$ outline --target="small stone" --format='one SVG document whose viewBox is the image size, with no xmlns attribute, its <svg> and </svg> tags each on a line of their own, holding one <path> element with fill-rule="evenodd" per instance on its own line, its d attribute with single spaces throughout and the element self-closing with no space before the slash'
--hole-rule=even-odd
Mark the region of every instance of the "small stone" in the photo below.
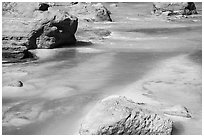
<svg viewBox="0 0 204 137">
<path fill-rule="evenodd" d="M 117 7 L 119 6 L 115 3 L 111 4 L 110 3 L 110 7 Z"/>
<path fill-rule="evenodd" d="M 180 105 L 175 105 L 175 106 L 168 108 L 167 108 L 163 110 L 164 114 L 178 116 L 189 118 L 191 118 L 192 117 L 190 113 L 189 114 L 189 110 L 185 107 Z"/>
<path fill-rule="evenodd" d="M 112 22 L 112 20 L 110 16 L 111 12 L 104 6 L 100 3 L 96 3 L 98 4 L 94 4 L 93 7 L 95 8 L 96 12 L 95 19 L 93 20 L 98 21 L 100 22 L 101 21 L 108 21 Z"/>
<path fill-rule="evenodd" d="M 39 6 L 39 10 L 43 11 L 47 11 L 50 6 L 49 4 L 45 3 L 40 3 Z"/>
<path fill-rule="evenodd" d="M 15 87 L 23 87 L 23 83 L 20 81 L 16 81 L 14 82 L 13 82 L 9 84 L 8 85 L 8 86 Z"/>
</svg>

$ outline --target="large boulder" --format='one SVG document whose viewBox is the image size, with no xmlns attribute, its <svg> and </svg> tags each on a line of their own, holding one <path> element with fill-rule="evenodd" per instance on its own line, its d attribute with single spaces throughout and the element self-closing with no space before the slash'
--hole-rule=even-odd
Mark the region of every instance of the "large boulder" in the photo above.
<svg viewBox="0 0 204 137">
<path fill-rule="evenodd" d="M 34 55 L 33 55 L 28 51 L 29 49 L 44 48 L 56 48 L 62 45 L 68 45 L 72 44 L 76 42 L 75 33 L 77 29 L 78 25 L 78 19 L 75 17 L 63 11 L 53 9 L 48 3 L 27 3 L 27 5 L 24 3 L 11 3 L 7 2 L 3 4 L 3 11 L 4 13 L 2 19 L 2 55 L 4 63 L 19 62 L 26 61 L 31 59 L 36 59 Z M 28 7 L 28 11 L 24 8 L 25 12 L 22 11 L 23 7 Z"/>
<path fill-rule="evenodd" d="M 127 98 L 119 96 L 112 96 L 107 98 L 106 98 L 96 104 L 96 105 L 88 114 L 85 118 L 81 125 L 81 127 L 79 133 L 83 135 L 91 134 L 92 135 L 146 135 L 170 135 L 172 131 L 172 121 L 161 114 L 157 114 L 143 106 L 138 103 L 134 103 L 133 101 L 127 99 Z"/>
<path fill-rule="evenodd" d="M 21 51 L 21 53 L 25 50 L 39 48 L 54 48 L 58 47 L 62 45 L 72 44 L 76 42 L 75 36 L 74 35 L 77 29 L 78 23 L 78 19 L 75 17 L 71 15 L 66 12 L 58 10 L 55 10 L 47 5 L 48 4 L 41 4 L 43 3 L 37 5 L 38 9 L 32 12 L 32 16 L 30 17 L 25 17 L 17 16 L 19 17 L 3 15 L 2 23 L 2 34 L 3 46 L 3 50 L 7 52 L 10 50 L 11 51 Z M 18 8 L 20 5 L 19 3 Z M 45 9 L 48 8 L 48 10 Z"/>
<path fill-rule="evenodd" d="M 161 15 L 159 14 L 165 13 L 169 13 L 166 15 L 186 15 L 197 14 L 196 7 L 194 2 L 156 2 L 154 3 L 153 4 L 153 13 L 156 14 Z"/>
<path fill-rule="evenodd" d="M 38 20 L 35 25 L 30 32 L 28 37 L 28 41 L 26 44 L 28 49 L 43 48 L 56 48 L 61 46 L 62 45 L 67 45 L 75 43 L 76 41 L 75 35 L 74 35 L 77 29 L 78 23 L 78 19 L 75 17 L 71 15 L 70 15 L 66 12 L 58 10 L 54 10 L 51 8 L 49 8 L 49 10 L 42 13 L 39 13 L 39 15 L 37 19 Z"/>
</svg>

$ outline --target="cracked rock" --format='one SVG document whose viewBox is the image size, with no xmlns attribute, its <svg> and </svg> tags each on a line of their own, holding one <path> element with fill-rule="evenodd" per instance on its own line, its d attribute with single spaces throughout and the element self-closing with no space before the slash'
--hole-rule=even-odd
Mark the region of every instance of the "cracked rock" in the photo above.
<svg viewBox="0 0 204 137">
<path fill-rule="evenodd" d="M 85 118 L 81 125 L 81 127 L 79 133 L 83 135 L 170 135 L 172 131 L 172 126 L 173 122 L 171 120 L 160 114 L 157 114 L 143 107 L 143 105 L 138 104 L 124 97 L 118 96 L 113 96 L 106 98 L 96 104 L 96 105 L 88 114 Z"/>
</svg>

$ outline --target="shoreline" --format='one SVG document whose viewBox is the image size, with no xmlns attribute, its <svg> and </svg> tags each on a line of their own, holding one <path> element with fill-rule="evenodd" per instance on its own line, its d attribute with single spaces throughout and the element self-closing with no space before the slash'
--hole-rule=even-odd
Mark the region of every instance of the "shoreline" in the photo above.
<svg viewBox="0 0 204 137">
<path fill-rule="evenodd" d="M 158 108 L 167 107 L 175 105 L 181 105 L 186 106 L 193 115 L 193 118 L 191 120 L 182 117 L 166 115 L 169 117 L 176 123 L 174 127 L 177 127 L 179 132 L 174 132 L 174 134 L 201 134 L 202 120 L 202 99 L 201 95 L 202 93 L 201 89 L 202 85 L 201 80 L 201 69 L 200 65 L 193 61 L 188 58 L 191 55 L 181 55 L 176 57 L 170 58 L 163 61 L 154 69 L 144 76 L 143 78 L 136 82 L 131 84 L 125 88 L 120 91 L 117 95 L 124 96 L 132 100 L 137 103 L 145 103 L 154 106 Z M 192 131 L 189 129 L 194 127 L 189 126 L 192 122 L 196 123 L 198 130 Z M 184 133 L 180 132 L 183 126 L 185 130 Z M 186 87 L 186 83 L 190 83 L 192 84 Z M 192 92 L 196 92 L 195 94 Z M 181 95 L 183 96 L 181 99 Z"/>
</svg>

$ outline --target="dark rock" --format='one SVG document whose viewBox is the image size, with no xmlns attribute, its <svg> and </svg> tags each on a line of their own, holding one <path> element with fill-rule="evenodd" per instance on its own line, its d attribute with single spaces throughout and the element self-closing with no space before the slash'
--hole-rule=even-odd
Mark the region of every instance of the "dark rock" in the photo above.
<svg viewBox="0 0 204 137">
<path fill-rule="evenodd" d="M 81 127 L 79 133 L 83 135 L 89 134 L 94 135 L 92 134 L 101 135 L 167 135 L 171 134 L 172 130 L 172 121 L 164 116 L 160 114 L 157 114 L 147 109 L 141 105 L 137 104 L 132 101 L 120 96 L 112 96 L 114 97 L 109 97 L 104 99 L 96 104 L 96 105 L 88 114 L 85 118 L 81 125 Z"/>
<path fill-rule="evenodd" d="M 20 81 L 15 81 L 9 84 L 8 85 L 8 86 L 15 87 L 23 87 L 23 83 Z"/>
<path fill-rule="evenodd" d="M 71 6 L 72 5 L 78 4 L 78 2 L 71 2 Z"/>
<path fill-rule="evenodd" d="M 160 15 L 164 12 L 169 12 L 168 16 L 175 15 L 186 15 L 197 14 L 196 7 L 194 3 L 195 2 L 157 2 L 153 3 L 153 13 L 159 15 Z"/>
<path fill-rule="evenodd" d="M 196 7 L 194 2 L 188 2 L 188 5 L 185 7 L 184 12 L 183 14 L 186 15 L 197 14 L 197 12 Z"/>
<path fill-rule="evenodd" d="M 50 6 L 49 4 L 45 3 L 40 3 L 39 6 L 39 10 L 43 11 L 47 11 Z"/>
</svg>

